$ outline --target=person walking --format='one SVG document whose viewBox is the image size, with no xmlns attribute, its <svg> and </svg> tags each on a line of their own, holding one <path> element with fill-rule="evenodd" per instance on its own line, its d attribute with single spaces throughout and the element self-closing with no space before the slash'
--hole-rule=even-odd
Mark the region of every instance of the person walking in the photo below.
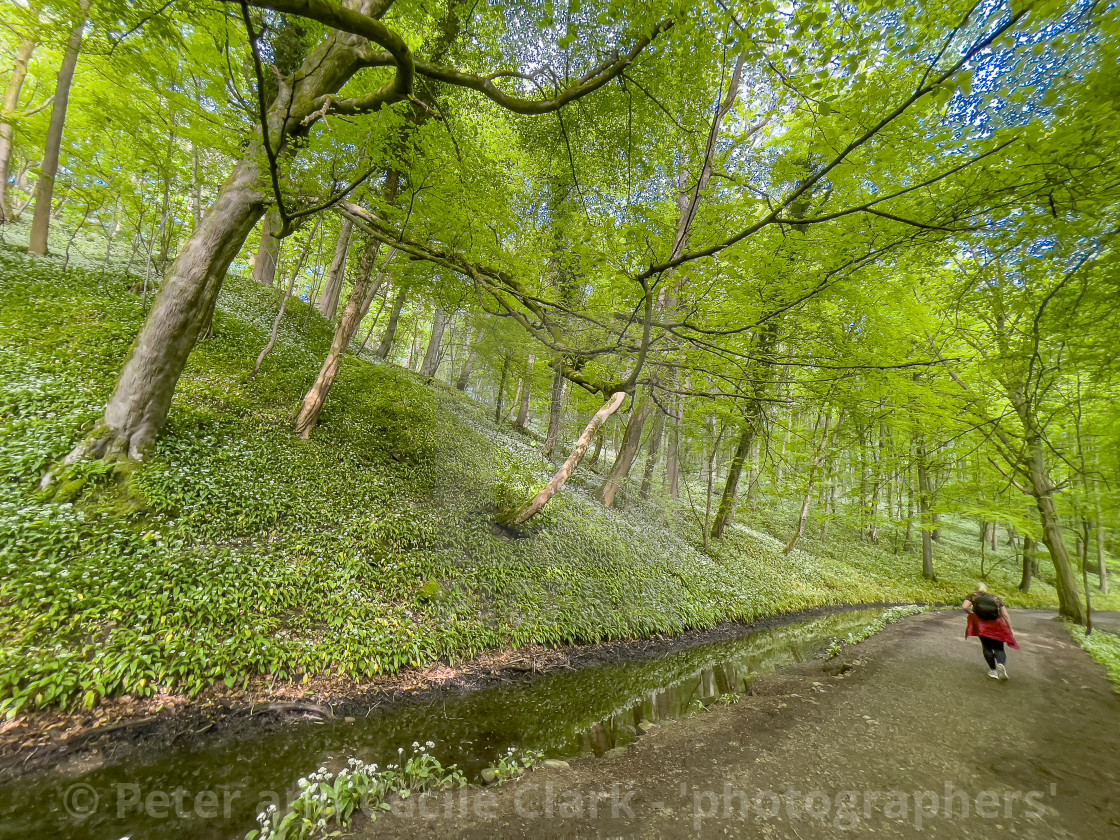
<svg viewBox="0 0 1120 840">
<path fill-rule="evenodd" d="M 982 582 L 976 590 L 963 601 L 962 608 L 969 614 L 965 637 L 978 636 L 981 642 L 983 655 L 989 669 L 989 678 L 1007 680 L 1008 676 L 1006 665 L 1007 658 L 1005 644 L 1015 649 L 1019 649 L 1011 628 L 1009 613 L 1006 606 L 1000 598 L 988 592 L 987 588 Z"/>
</svg>

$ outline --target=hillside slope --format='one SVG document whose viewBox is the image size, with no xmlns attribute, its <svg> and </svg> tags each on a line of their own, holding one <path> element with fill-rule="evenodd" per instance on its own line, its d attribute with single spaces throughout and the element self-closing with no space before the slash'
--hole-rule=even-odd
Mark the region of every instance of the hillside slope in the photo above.
<svg viewBox="0 0 1120 840">
<path fill-rule="evenodd" d="M 35 489 L 42 472 L 66 453 L 98 417 L 145 312 L 123 276 L 61 267 L 0 250 L 0 712 L 97 701 L 114 693 L 197 692 L 220 680 L 232 685 L 265 675 L 284 681 L 330 673 L 347 681 L 509 646 L 582 642 L 674 632 L 818 605 L 867 601 L 956 600 L 974 584 L 974 566 L 965 549 L 938 549 L 939 584 L 921 580 L 917 559 L 837 539 L 783 557 L 777 539 L 739 525 L 710 557 L 701 552 L 688 514 L 607 512 L 588 497 L 581 477 L 546 509 L 523 539 L 491 532 L 495 507 L 528 495 L 549 473 L 526 439 L 494 427 L 481 405 L 388 364 L 348 359 L 312 441 L 295 439 L 288 419 L 330 344 L 330 325 L 302 303 L 290 302 L 277 346 L 256 381 L 246 382 L 279 305 L 275 292 L 232 277 L 222 294 L 212 339 L 200 343 L 190 360 L 156 456 L 130 473 L 109 476 L 101 463 L 77 465 L 49 501 Z M 1053 589 L 1040 583 L 1016 604 L 1036 606 L 1055 604 Z M 992 575 L 993 587 L 1012 593 L 1018 570 L 1006 562 Z"/>
</svg>

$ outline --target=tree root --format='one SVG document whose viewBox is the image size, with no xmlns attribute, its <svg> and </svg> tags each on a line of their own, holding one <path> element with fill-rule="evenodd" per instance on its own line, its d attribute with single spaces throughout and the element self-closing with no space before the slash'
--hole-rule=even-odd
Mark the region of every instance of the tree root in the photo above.
<svg viewBox="0 0 1120 840">
<path fill-rule="evenodd" d="M 99 423 L 88 437 L 76 446 L 67 456 L 47 470 L 39 482 L 39 490 L 43 492 L 56 488 L 56 495 L 74 466 L 85 461 L 101 461 L 121 467 L 142 460 L 131 452 L 128 440 L 118 434 L 103 423 Z M 115 474 L 119 469 L 113 469 Z"/>
</svg>

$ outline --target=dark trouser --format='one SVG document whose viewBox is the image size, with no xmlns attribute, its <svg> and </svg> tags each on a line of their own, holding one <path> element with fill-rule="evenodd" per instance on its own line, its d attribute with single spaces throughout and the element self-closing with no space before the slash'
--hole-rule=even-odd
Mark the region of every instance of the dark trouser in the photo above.
<svg viewBox="0 0 1120 840">
<path fill-rule="evenodd" d="M 983 655 L 990 669 L 995 669 L 997 662 L 1003 664 L 1007 660 L 1004 642 L 991 639 L 980 636 L 983 651 Z"/>
</svg>

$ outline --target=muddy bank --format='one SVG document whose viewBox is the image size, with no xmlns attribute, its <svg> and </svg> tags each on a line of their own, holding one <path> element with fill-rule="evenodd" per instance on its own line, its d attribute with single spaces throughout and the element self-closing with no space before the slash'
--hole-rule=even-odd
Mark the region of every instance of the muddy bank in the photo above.
<svg viewBox="0 0 1120 840">
<path fill-rule="evenodd" d="M 79 773 L 91 768 L 169 749 L 200 749 L 219 741 L 256 738 L 289 727 L 368 716 L 373 710 L 407 702 L 429 702 L 501 684 L 515 683 L 562 670 L 577 670 L 619 662 L 644 662 L 695 647 L 740 638 L 761 631 L 854 610 L 895 606 L 882 603 L 820 607 L 761 619 L 748 623 L 727 622 L 706 630 L 691 631 L 679 635 L 556 648 L 534 647 L 487 653 L 471 661 L 452 665 L 443 662 L 424 669 L 412 669 L 359 684 L 330 677 L 314 678 L 306 684 L 256 682 L 246 690 L 230 689 L 220 683 L 193 700 L 183 695 L 164 694 L 149 698 L 120 697 L 107 700 L 91 711 L 37 713 L 0 724 L 0 782 L 47 772 Z"/>
</svg>

